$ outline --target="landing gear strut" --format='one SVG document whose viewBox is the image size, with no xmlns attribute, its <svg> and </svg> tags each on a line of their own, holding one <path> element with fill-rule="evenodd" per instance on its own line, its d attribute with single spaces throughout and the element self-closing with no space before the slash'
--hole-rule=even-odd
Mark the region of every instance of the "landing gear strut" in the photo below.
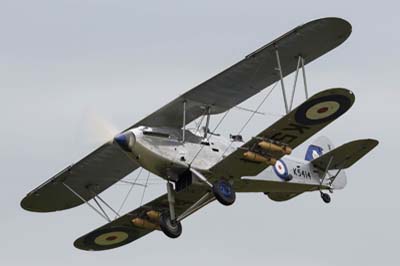
<svg viewBox="0 0 400 266">
<path fill-rule="evenodd" d="M 322 192 L 321 188 L 327 175 L 329 176 L 329 180 L 328 187 L 329 185 L 329 190 L 332 194 L 332 184 L 336 177 L 337 177 L 341 170 L 341 168 L 339 169 L 335 175 L 336 176 L 330 177 L 329 172 L 330 167 L 332 162 L 334 158 L 332 155 L 329 160 L 325 170 L 321 179 L 320 180 L 320 195 L 323 201 L 327 204 L 331 202 L 331 198 L 329 194 L 327 193 Z"/>
<path fill-rule="evenodd" d="M 232 205 L 236 199 L 236 195 L 234 190 L 231 184 L 227 181 L 223 179 L 221 179 L 217 181 L 213 184 L 210 183 L 205 176 L 204 176 L 199 172 L 193 168 L 188 169 L 199 178 L 199 179 L 210 187 L 216 199 L 222 204 L 226 206 Z"/>
<path fill-rule="evenodd" d="M 168 199 L 169 207 L 169 213 L 162 213 L 160 217 L 160 228 L 163 232 L 166 235 L 171 238 L 176 238 L 180 236 L 182 232 L 182 226 L 180 222 L 181 221 L 177 221 L 175 213 L 175 199 L 174 190 L 172 185 L 169 181 L 167 184 Z"/>
</svg>

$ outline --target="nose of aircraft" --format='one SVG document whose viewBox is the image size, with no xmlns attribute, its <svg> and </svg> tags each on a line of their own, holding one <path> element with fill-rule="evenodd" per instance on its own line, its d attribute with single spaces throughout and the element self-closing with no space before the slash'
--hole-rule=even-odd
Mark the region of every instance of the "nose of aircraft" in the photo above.
<svg viewBox="0 0 400 266">
<path fill-rule="evenodd" d="M 128 152 L 134 151 L 133 150 L 136 139 L 134 133 L 130 131 L 125 132 L 121 133 L 114 137 L 114 142 L 118 144 L 122 149 Z"/>
</svg>

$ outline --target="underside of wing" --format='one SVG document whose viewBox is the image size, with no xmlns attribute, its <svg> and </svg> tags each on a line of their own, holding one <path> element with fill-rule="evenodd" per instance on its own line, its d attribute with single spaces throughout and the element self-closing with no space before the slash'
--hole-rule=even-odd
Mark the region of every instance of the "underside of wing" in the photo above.
<svg viewBox="0 0 400 266">
<path fill-rule="evenodd" d="M 75 247 L 83 250 L 96 251 L 111 249 L 116 248 L 129 243 L 142 237 L 147 234 L 155 230 L 153 229 L 147 229 L 134 225 L 134 219 L 140 218 L 138 219 L 148 220 L 148 211 L 154 211 L 158 213 L 162 213 L 168 211 L 169 206 L 167 193 L 148 203 L 101 227 L 81 237 L 74 242 Z M 190 207 L 207 193 L 210 194 L 201 186 L 192 185 L 186 189 L 175 194 L 175 212 L 178 217 L 183 214 Z M 203 202 L 206 202 L 200 207 L 202 207 L 209 203 L 214 199 L 212 196 Z"/>
<path fill-rule="evenodd" d="M 338 18 L 324 18 L 309 22 L 296 28 L 250 54 L 241 61 L 194 88 L 140 121 L 131 127 L 144 126 L 155 126 L 182 127 L 184 104 L 185 101 L 185 119 L 187 124 L 206 113 L 217 114 L 228 110 L 254 95 L 280 79 L 276 68 L 277 66 L 276 51 L 278 49 L 284 77 L 296 70 L 299 55 L 307 64 L 324 54 L 330 51 L 345 41 L 351 33 L 351 25 L 345 20 Z"/>
<path fill-rule="evenodd" d="M 249 151 L 253 154 L 260 155 L 264 158 L 280 159 L 284 154 L 280 151 L 274 151 L 262 149 L 259 144 L 263 141 L 270 143 L 274 143 L 282 147 L 287 147 L 294 149 L 306 140 L 343 114 L 351 107 L 355 99 L 354 95 L 350 90 L 339 88 L 324 90 L 316 94 L 298 107 L 253 138 L 210 169 L 212 176 L 238 179 L 243 176 L 254 176 L 258 174 L 271 164 L 262 161 L 259 157 L 252 160 L 245 156 Z"/>
<path fill-rule="evenodd" d="M 328 170 L 341 169 L 345 169 L 350 167 L 378 145 L 378 141 L 371 139 L 364 139 L 350 142 L 342 145 L 334 149 L 311 161 L 312 164 L 317 168 L 323 171 Z"/>
<path fill-rule="evenodd" d="M 26 210 L 38 212 L 47 212 L 63 210 L 77 206 L 85 202 L 72 192 L 71 189 L 86 201 L 92 199 L 95 195 L 100 193 L 139 167 L 139 165 L 127 156 L 118 145 L 109 142 L 97 149 L 77 163 L 68 167 L 29 193 L 21 202 L 21 206 Z"/>
</svg>

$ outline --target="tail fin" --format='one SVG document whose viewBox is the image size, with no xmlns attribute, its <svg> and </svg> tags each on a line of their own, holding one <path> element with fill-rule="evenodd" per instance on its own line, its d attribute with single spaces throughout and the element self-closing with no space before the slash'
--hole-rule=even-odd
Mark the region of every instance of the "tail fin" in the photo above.
<svg viewBox="0 0 400 266">
<path fill-rule="evenodd" d="M 305 159 L 305 160 L 310 161 L 311 161 L 334 149 L 334 145 L 332 143 L 328 138 L 324 136 L 320 136 L 311 144 L 309 146 L 306 152 Z"/>
<path fill-rule="evenodd" d="M 310 144 L 306 152 L 305 159 L 305 160 L 310 161 L 310 162 L 334 149 L 335 149 L 335 147 L 331 141 L 330 140 L 330 139 L 325 136 L 321 136 L 314 140 L 312 144 Z M 344 170 L 342 170 L 336 178 L 332 185 L 335 189 L 340 189 L 344 188 L 347 182 L 347 180 L 346 175 Z M 329 171 L 329 172 L 332 176 L 336 171 Z"/>
</svg>

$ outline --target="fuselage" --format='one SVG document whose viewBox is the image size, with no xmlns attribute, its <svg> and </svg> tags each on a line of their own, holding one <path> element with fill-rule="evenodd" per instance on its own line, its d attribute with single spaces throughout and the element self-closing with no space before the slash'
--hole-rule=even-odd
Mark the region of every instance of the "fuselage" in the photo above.
<svg viewBox="0 0 400 266">
<path fill-rule="evenodd" d="M 181 173 L 190 167 L 199 171 L 205 173 L 213 166 L 241 146 L 244 143 L 240 141 L 234 141 L 218 135 L 214 135 L 209 138 L 204 138 L 204 132 L 198 132 L 195 130 L 185 130 L 184 142 L 183 139 L 183 131 L 175 128 L 164 128 L 140 126 L 129 131 L 133 134 L 135 138 L 130 155 L 136 161 L 145 169 L 165 179 L 174 180 L 178 178 L 177 174 Z M 285 190 L 280 184 L 285 183 L 288 191 L 298 190 L 304 190 L 304 186 L 308 186 L 312 187 L 319 186 L 322 173 L 316 169 L 307 161 L 288 156 L 283 156 L 276 165 L 267 168 L 262 172 L 256 176 L 248 176 L 242 177 L 240 184 L 236 186 L 239 193 L 242 190 L 258 192 L 267 191 L 280 191 Z M 250 181 L 248 187 L 246 180 Z"/>
<path fill-rule="evenodd" d="M 204 138 L 204 133 L 193 130 L 185 130 L 184 142 L 183 139 L 183 130 L 172 128 L 138 127 L 131 130 L 135 137 L 135 141 L 133 149 L 132 148 L 134 157 L 141 166 L 155 174 L 166 179 L 173 179 L 171 173 L 176 172 L 180 173 L 180 169 L 187 169 L 189 166 L 202 172 L 206 171 L 233 151 L 243 143 L 232 142 L 228 139 L 214 134 L 211 138 Z"/>
</svg>

